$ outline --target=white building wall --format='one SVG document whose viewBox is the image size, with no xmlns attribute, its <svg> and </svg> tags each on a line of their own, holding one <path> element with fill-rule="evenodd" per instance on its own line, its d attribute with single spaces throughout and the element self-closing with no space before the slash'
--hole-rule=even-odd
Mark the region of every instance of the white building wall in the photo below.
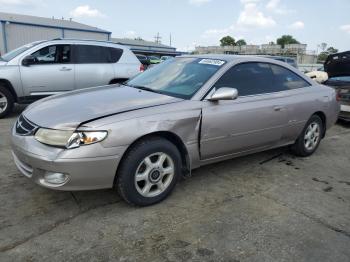
<svg viewBox="0 0 350 262">
<path fill-rule="evenodd" d="M 70 38 L 85 39 L 100 40 L 107 41 L 108 39 L 108 34 L 104 33 L 100 33 L 90 32 L 80 31 L 64 29 L 64 37 L 66 38 Z"/>
<path fill-rule="evenodd" d="M 5 25 L 7 44 L 8 51 L 12 50 L 18 47 L 31 42 L 41 40 L 48 40 L 60 37 L 62 37 L 62 30 L 60 29 L 40 27 L 34 26 L 22 25 L 10 23 Z"/>
</svg>

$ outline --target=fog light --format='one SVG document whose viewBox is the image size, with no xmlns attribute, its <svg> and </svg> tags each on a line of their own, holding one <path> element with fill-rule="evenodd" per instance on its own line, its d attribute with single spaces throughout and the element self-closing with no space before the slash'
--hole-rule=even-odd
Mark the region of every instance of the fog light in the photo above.
<svg viewBox="0 0 350 262">
<path fill-rule="evenodd" d="M 48 184 L 59 185 L 65 183 L 68 179 L 68 175 L 61 173 L 47 172 L 44 176 L 44 182 Z"/>
</svg>

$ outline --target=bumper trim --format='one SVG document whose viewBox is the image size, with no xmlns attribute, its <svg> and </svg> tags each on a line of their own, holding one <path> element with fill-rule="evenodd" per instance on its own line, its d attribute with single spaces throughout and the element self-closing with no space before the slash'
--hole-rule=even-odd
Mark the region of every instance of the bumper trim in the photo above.
<svg viewBox="0 0 350 262">
<path fill-rule="evenodd" d="M 22 174 L 29 178 L 31 178 L 33 174 L 33 168 L 30 166 L 26 164 L 20 160 L 19 159 L 14 152 L 12 152 L 13 158 L 16 166 Z"/>
</svg>

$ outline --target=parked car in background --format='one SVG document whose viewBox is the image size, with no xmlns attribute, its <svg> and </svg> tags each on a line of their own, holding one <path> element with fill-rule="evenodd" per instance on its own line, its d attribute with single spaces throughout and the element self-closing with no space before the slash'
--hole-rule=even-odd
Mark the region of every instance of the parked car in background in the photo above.
<svg viewBox="0 0 350 262">
<path fill-rule="evenodd" d="M 201 56 L 183 56 L 168 60 L 138 75 L 121 86 L 93 88 L 75 91 L 47 98 L 30 105 L 18 119 L 12 130 L 12 144 L 14 161 L 21 173 L 40 185 L 48 188 L 60 190 L 82 190 L 108 188 L 117 188 L 120 194 L 127 202 L 143 206 L 157 203 L 169 195 L 181 175 L 188 174 L 197 167 L 231 158 L 282 146 L 291 145 L 294 153 L 300 156 L 309 156 L 315 152 L 326 132 L 337 119 L 339 108 L 334 89 L 316 83 L 291 66 L 278 61 L 259 57 L 222 55 L 205 55 Z"/>
<path fill-rule="evenodd" d="M 174 58 L 175 57 L 169 56 L 161 56 L 160 60 L 163 62 L 163 61 Z"/>
<path fill-rule="evenodd" d="M 158 64 L 162 62 L 159 57 L 153 56 L 148 56 L 149 60 L 150 60 L 150 64 Z"/>
<path fill-rule="evenodd" d="M 317 70 L 318 71 L 313 71 L 305 73 L 305 75 L 306 75 L 315 81 L 322 84 L 323 83 L 328 80 L 328 74 L 326 72 Z"/>
<path fill-rule="evenodd" d="M 136 56 L 140 62 L 144 65 L 145 69 L 150 65 L 150 60 L 147 56 L 138 54 L 136 54 Z"/>
<path fill-rule="evenodd" d="M 47 96 L 77 89 L 123 82 L 139 73 L 142 68 L 140 63 L 134 54 L 126 47 L 109 42 L 82 40 L 56 39 L 55 40 L 34 42 L 20 47 L 2 56 L 0 60 L 0 118 L 5 116 L 12 111 L 14 103 L 29 103 Z"/>
<path fill-rule="evenodd" d="M 296 60 L 294 58 L 281 56 L 264 56 L 264 57 L 273 59 L 275 60 L 284 62 L 296 68 L 298 68 Z"/>
<path fill-rule="evenodd" d="M 339 116 L 339 118 L 343 120 L 350 121 L 350 51 L 339 53 L 329 55 L 324 64 L 325 71 L 328 75 L 328 79 L 323 84 L 334 88 L 338 92 L 338 96 L 341 104 L 341 110 Z"/>
</svg>

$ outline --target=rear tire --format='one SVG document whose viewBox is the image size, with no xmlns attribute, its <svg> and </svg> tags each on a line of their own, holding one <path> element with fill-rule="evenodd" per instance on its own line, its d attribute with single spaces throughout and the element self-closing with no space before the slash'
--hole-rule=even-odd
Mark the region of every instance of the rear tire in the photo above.
<svg viewBox="0 0 350 262">
<path fill-rule="evenodd" d="M 11 92 L 4 86 L 0 84 L 0 118 L 3 118 L 13 111 L 14 104 L 14 98 Z"/>
<path fill-rule="evenodd" d="M 291 149 L 294 154 L 298 156 L 305 157 L 312 155 L 317 149 L 323 136 L 324 128 L 323 123 L 320 117 L 316 115 L 313 115 L 309 120 L 305 126 L 302 132 Z"/>
<path fill-rule="evenodd" d="M 176 146 L 169 141 L 161 137 L 151 137 L 140 141 L 131 147 L 126 154 L 121 163 L 117 173 L 116 186 L 119 193 L 124 200 L 130 204 L 141 206 L 148 206 L 159 202 L 166 198 L 172 191 L 181 175 L 181 156 Z"/>
</svg>

